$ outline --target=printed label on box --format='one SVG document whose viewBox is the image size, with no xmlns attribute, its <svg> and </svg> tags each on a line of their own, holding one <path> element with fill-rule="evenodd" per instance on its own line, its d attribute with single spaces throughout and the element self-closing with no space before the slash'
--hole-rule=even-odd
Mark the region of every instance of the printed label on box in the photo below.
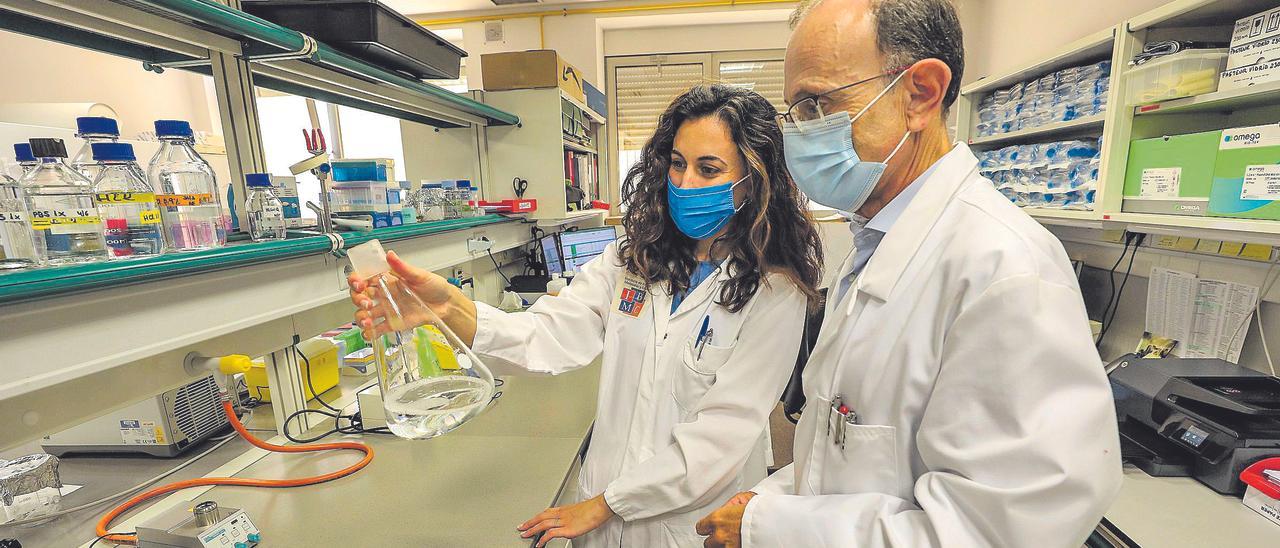
<svg viewBox="0 0 1280 548">
<path fill-rule="evenodd" d="M 1224 130 L 1222 140 L 1219 146 L 1219 150 L 1229 150 L 1280 145 L 1280 124 L 1270 124 L 1272 125 L 1256 126 Z"/>
<path fill-rule="evenodd" d="M 1145 197 L 1179 197 L 1181 167 L 1170 167 L 1168 168 L 1151 168 L 1142 170 L 1140 196 Z"/>
<path fill-rule="evenodd" d="M 120 431 L 123 443 L 127 445 L 156 445 L 158 442 L 158 438 L 163 439 L 162 431 L 156 425 L 155 421 L 124 420 L 119 421 L 120 427 Z"/>
<path fill-rule="evenodd" d="M 1241 200 L 1280 200 L 1280 165 L 1251 165 L 1246 167 L 1241 196 Z"/>
</svg>

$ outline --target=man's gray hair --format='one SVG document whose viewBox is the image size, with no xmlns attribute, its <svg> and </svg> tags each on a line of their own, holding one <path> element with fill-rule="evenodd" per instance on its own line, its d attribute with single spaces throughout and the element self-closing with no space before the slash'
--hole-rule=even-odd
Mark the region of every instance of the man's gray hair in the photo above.
<svg viewBox="0 0 1280 548">
<path fill-rule="evenodd" d="M 951 69 L 952 78 L 943 99 L 943 110 L 949 108 L 958 96 L 964 68 L 963 32 L 952 0 L 871 0 L 871 13 L 875 21 L 878 49 L 885 58 L 885 70 L 904 68 L 920 60 L 932 58 L 941 60 Z M 800 0 L 789 20 L 790 26 L 794 29 L 814 7 L 824 0 Z"/>
</svg>

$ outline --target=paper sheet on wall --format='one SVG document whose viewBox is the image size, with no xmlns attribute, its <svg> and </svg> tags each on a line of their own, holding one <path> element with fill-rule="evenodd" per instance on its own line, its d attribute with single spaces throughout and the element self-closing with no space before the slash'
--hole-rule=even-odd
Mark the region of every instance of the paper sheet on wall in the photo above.
<svg viewBox="0 0 1280 548">
<path fill-rule="evenodd" d="M 1186 344 L 1191 334 L 1195 297 L 1196 275 L 1164 268 L 1154 267 L 1152 271 L 1148 288 L 1146 323 L 1146 331 L 1176 340 L 1180 342 L 1179 349 Z"/>
<path fill-rule="evenodd" d="M 1198 358 L 1217 358 L 1237 362 L 1260 289 L 1255 286 L 1217 280 L 1199 279 L 1192 273 L 1154 267 L 1149 280 L 1145 331 L 1180 341 L 1173 353 L 1179 357 Z"/>
</svg>

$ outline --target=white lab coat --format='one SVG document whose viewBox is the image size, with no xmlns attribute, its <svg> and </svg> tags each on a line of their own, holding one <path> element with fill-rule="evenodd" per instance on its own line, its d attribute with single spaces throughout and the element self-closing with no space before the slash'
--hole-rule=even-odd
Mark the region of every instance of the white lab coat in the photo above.
<svg viewBox="0 0 1280 548">
<path fill-rule="evenodd" d="M 589 263 L 557 297 L 542 297 L 527 312 L 507 313 L 477 302 L 479 323 L 473 349 L 499 374 L 519 371 L 558 374 L 586 366 L 603 352 L 596 420 L 578 486 L 582 500 L 603 494 L 618 516 L 573 542 L 575 548 L 633 546 L 658 547 L 698 547 L 704 543 L 693 528 L 701 517 L 765 477 L 765 426 L 796 361 L 807 298 L 788 280 L 773 274 L 744 309 L 734 314 L 714 303 L 725 275 L 722 270 L 698 286 L 671 315 L 671 297 L 663 286 L 648 287 L 636 317 L 622 312 L 623 299 L 636 303 L 636 293 L 627 294 L 626 270 L 617 263 L 617 247 L 612 243 L 602 255 Z M 705 316 L 713 333 L 700 356 L 694 345 Z"/>
<path fill-rule="evenodd" d="M 883 239 L 871 259 L 842 299 L 829 302 L 819 338 L 803 376 L 807 404 L 795 436 L 795 461 L 757 486 L 742 521 L 744 546 L 864 547 L 1079 547 L 1117 494 L 1122 479 L 1117 429 L 1110 389 L 1092 339 L 1078 284 L 1060 242 L 1001 195 L 977 171 L 977 159 L 963 143 L 948 153 Z M 839 394 L 858 417 L 858 424 L 848 427 L 843 450 L 827 434 L 830 403 Z M 840 272 L 852 271 L 847 258 Z"/>
</svg>

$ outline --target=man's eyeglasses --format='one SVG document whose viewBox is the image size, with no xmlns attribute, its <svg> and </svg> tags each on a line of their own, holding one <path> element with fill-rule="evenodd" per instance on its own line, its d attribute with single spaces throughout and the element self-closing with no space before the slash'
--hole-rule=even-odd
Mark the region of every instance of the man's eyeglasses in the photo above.
<svg viewBox="0 0 1280 548">
<path fill-rule="evenodd" d="M 835 88 L 819 94 L 808 96 L 793 103 L 785 113 L 778 113 L 777 120 L 780 126 L 786 123 L 806 122 L 820 119 L 825 116 L 821 103 L 822 99 L 831 95 L 883 77 L 896 75 L 907 70 L 910 66 L 903 66 L 865 79 Z"/>
</svg>

